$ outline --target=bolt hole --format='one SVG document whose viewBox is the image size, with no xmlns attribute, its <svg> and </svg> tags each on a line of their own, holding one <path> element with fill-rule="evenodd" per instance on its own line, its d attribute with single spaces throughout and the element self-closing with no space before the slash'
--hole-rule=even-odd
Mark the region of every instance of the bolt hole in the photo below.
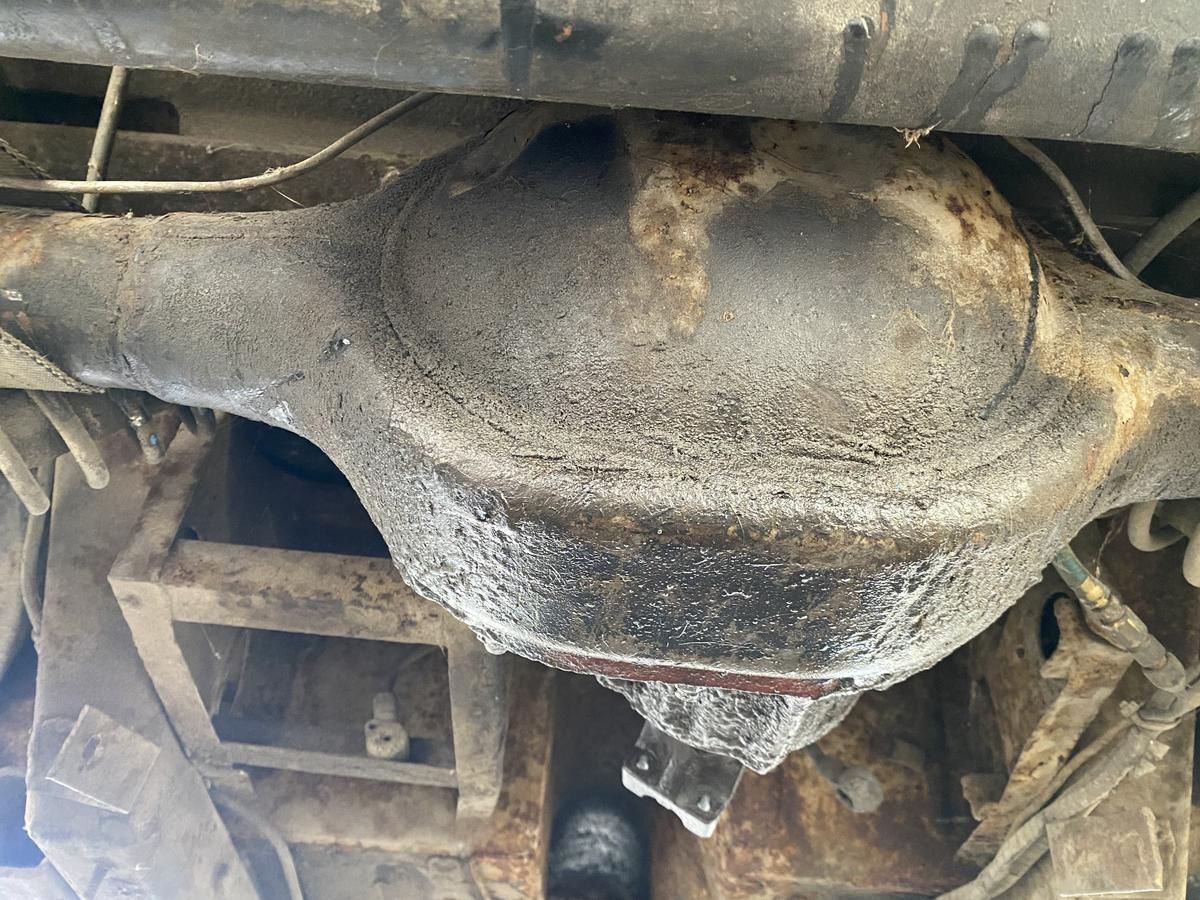
<svg viewBox="0 0 1200 900">
<path fill-rule="evenodd" d="M 93 735 L 86 742 L 81 754 L 83 763 L 89 763 L 93 761 L 99 751 L 101 743 L 99 736 Z"/>
</svg>

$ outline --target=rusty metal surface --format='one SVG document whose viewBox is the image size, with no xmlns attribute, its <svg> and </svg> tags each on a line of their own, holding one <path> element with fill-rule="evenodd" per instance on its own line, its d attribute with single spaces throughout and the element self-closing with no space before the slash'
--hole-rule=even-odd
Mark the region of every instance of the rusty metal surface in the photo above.
<svg viewBox="0 0 1200 900">
<path fill-rule="evenodd" d="M 1131 657 L 1095 636 L 1087 627 L 1075 599 L 1064 593 L 1058 578 L 1052 576 L 1031 590 L 1006 616 L 997 641 L 980 640 L 972 649 L 978 654 L 1001 738 L 1006 772 L 1002 774 L 1003 793 L 989 802 L 979 802 L 974 812 L 981 822 L 959 850 L 960 858 L 980 866 L 992 858 L 1015 819 L 1053 778 L 1130 666 Z M 1058 629 L 1057 645 L 1048 657 L 1041 646 L 1046 605 L 1050 603 Z"/>
<path fill-rule="evenodd" d="M 540 896 L 545 866 L 552 725 L 550 672 L 527 664 L 516 671 L 511 709 L 507 699 L 508 661 L 488 655 L 466 628 L 406 589 L 386 560 L 172 539 L 183 518 L 213 528 L 221 517 L 213 508 L 189 516 L 190 482 L 203 484 L 201 507 L 218 497 L 194 454 L 167 470 L 174 484 L 151 497 L 129 549 L 114 570 L 113 581 L 137 603 L 167 601 L 167 614 L 185 610 L 198 627 L 231 619 L 243 626 L 287 630 L 286 610 L 296 609 L 299 634 L 274 634 L 278 648 L 264 646 L 264 670 L 248 674 L 254 684 L 294 679 L 286 714 L 325 728 L 283 724 L 270 733 L 286 746 L 246 745 L 223 738 L 218 745 L 231 762 L 255 765 L 248 795 L 294 846 L 304 884 L 316 886 L 314 896 L 356 896 L 356 890 L 405 899 L 430 896 L 515 898 Z M 331 740 L 333 707 L 353 707 L 358 691 L 369 710 L 371 694 L 359 684 L 359 667 L 368 685 L 381 676 L 392 682 L 416 747 L 442 755 L 422 767 L 438 779 L 399 777 L 405 784 L 388 783 L 373 767 L 414 768 L 414 764 L 364 757 L 360 721 L 357 749 Z M 281 702 L 268 696 L 257 702 L 242 687 L 228 711 L 244 734 L 260 708 Z M 267 658 L 286 653 L 289 639 L 305 662 L 290 676 Z M 209 463 L 221 482 L 227 434 L 223 432 Z M 438 645 L 432 655 L 378 638 Z M 339 750 L 342 755 L 292 749 L 289 741 Z M 211 726 L 222 738 L 237 731 L 219 715 Z M 360 864 L 349 865 L 344 856 L 350 848 L 364 855 Z M 178 688 L 197 669 L 168 676 Z M 191 684 L 192 702 L 201 709 L 204 693 Z M 359 639 L 330 642 L 340 632 Z"/>
<path fill-rule="evenodd" d="M 455 798 L 452 791 L 419 785 L 384 783 L 275 769 L 251 770 L 255 802 L 290 844 L 333 847 L 354 846 L 396 854 L 467 854 L 467 843 L 455 832 Z"/>
<path fill-rule="evenodd" d="M 302 875 L 307 868 L 324 871 L 337 863 L 343 879 L 362 878 L 337 860 L 351 850 L 363 854 L 372 870 L 380 864 L 416 867 L 422 874 L 411 883 L 396 875 L 389 884 L 401 900 L 420 900 L 446 886 L 445 873 L 457 884 L 459 869 L 429 862 L 440 859 L 468 865 L 475 887 L 483 897 L 498 900 L 525 900 L 544 896 L 545 860 L 550 834 L 554 680 L 551 671 L 522 662 L 513 671 L 513 700 L 505 750 L 503 781 L 495 811 L 485 825 L 457 821 L 454 793 L 415 785 L 381 784 L 282 771 L 256 771 L 253 776 L 255 795 L 262 808 L 296 850 Z"/>
<path fill-rule="evenodd" d="M 651 853 L 653 896 L 665 900 L 723 900 L 711 884 L 706 870 L 705 844 L 681 826 L 676 819 L 664 810 L 655 818 Z M 755 886 L 761 891 L 761 883 Z"/>
<path fill-rule="evenodd" d="M 486 832 L 471 853 L 471 868 L 484 896 L 496 900 L 520 900 L 542 896 L 550 836 L 552 759 L 554 726 L 552 711 L 555 692 L 555 674 L 539 666 L 522 662 L 513 666 L 512 702 L 499 799 Z"/>
<path fill-rule="evenodd" d="M 181 621 L 398 642 L 437 645 L 445 644 L 444 623 L 448 617 L 440 608 L 415 594 L 400 578 L 390 560 L 199 541 L 176 541 L 158 578 L 169 591 L 173 617 Z"/>
<path fill-rule="evenodd" d="M 845 808 L 805 754 L 793 754 L 776 771 L 764 776 L 747 773 L 713 837 L 704 841 L 687 834 L 679 823 L 664 814 L 655 821 L 655 897 L 667 898 L 699 897 L 714 900 L 741 898 L 877 897 L 936 894 L 968 879 L 973 869 L 955 860 L 954 853 L 965 834 L 960 824 L 948 819 L 943 793 L 955 788 L 943 766 L 943 738 L 939 717 L 935 672 L 918 676 L 883 693 L 867 693 L 842 724 L 819 742 L 823 751 L 847 764 L 865 766 L 879 779 L 886 799 L 874 814 L 856 814 Z M 921 748 L 926 763 L 913 768 L 911 747 Z M 909 747 L 910 752 L 896 752 L 897 745 Z"/>
<path fill-rule="evenodd" d="M 803 787 L 780 789 L 777 781 L 768 780 L 752 797 L 759 811 L 772 806 L 780 835 L 779 840 L 762 842 L 760 833 L 744 823 L 737 845 L 727 839 L 716 858 L 689 844 L 685 855 L 700 856 L 690 881 L 682 878 L 676 883 L 687 887 L 685 896 L 704 896 L 704 892 L 715 891 L 714 896 L 798 896 L 839 893 L 879 896 L 888 893 L 925 892 L 947 886 L 963 869 L 947 861 L 943 851 L 954 846 L 954 826 L 941 822 L 937 811 L 942 809 L 931 783 L 914 790 L 909 775 L 883 779 L 909 814 L 913 808 L 922 811 L 902 828 L 887 829 L 870 824 L 857 839 L 842 836 L 863 820 L 838 821 L 820 795 L 823 786 L 791 761 L 785 768 L 788 777 Z M 669 287 L 670 308 L 643 315 L 620 310 L 620 316 L 633 315 L 629 321 L 654 343 L 694 340 L 715 311 L 702 306 L 720 287 L 720 282 L 704 269 L 705 254 L 712 249 L 713 206 L 726 202 L 710 183 L 697 177 L 683 180 L 680 195 L 670 194 L 669 173 L 678 166 L 708 177 L 720 172 L 722 163 L 703 163 L 698 154 L 679 151 L 667 154 L 663 160 L 643 159 L 644 168 L 637 171 L 646 188 L 629 214 L 636 248 L 651 260 L 653 278 Z M 248 598 L 250 608 L 264 599 L 271 617 L 253 618 L 262 615 L 262 607 L 235 624 L 279 626 L 286 622 L 288 607 L 296 601 L 295 591 L 308 579 L 316 583 L 319 566 L 299 564 L 288 583 L 289 562 L 298 561 L 286 551 L 264 551 L 264 580 L 285 581 L 284 590 L 258 592 L 245 586 L 251 579 L 238 582 L 223 565 L 233 561 L 222 557 L 219 548 L 203 548 L 202 542 L 176 542 L 164 561 L 161 578 L 184 591 L 197 588 L 189 612 L 177 615 L 187 604 L 175 603 L 176 618 L 203 621 L 206 614 L 200 611 L 216 597 L 223 602 L 231 597 L 235 605 Z M 306 808 L 307 821 L 295 833 L 338 845 L 333 823 L 345 823 L 359 816 L 342 834 L 369 841 L 372 833 L 377 834 L 395 821 L 388 818 L 389 807 L 415 808 L 428 813 L 429 824 L 455 830 L 453 802 L 447 803 L 444 793 L 396 790 L 380 787 L 372 797 L 362 785 L 349 787 L 302 779 L 286 780 L 287 773 L 276 773 L 277 799 L 311 789 L 314 801 Z M 534 821 L 540 816 L 543 835 L 546 804 L 536 808 L 537 778 L 529 783 L 532 798 L 529 812 L 504 848 L 495 851 L 500 861 L 474 862 L 478 881 L 480 866 L 489 867 L 499 887 L 496 897 L 536 896 L 532 880 L 539 867 Z M 1030 769 L 1032 784 L 1041 784 L 1046 770 L 1036 758 L 1021 755 L 1020 731 L 1039 717 L 1059 715 L 1039 708 L 1040 703 L 1055 703 L 1054 691 L 1031 693 L 1038 702 L 1002 710 L 1004 721 L 1013 727 L 1001 730 L 1008 763 Z M 1139 304 L 1173 337 L 1185 334 L 1192 323 L 1185 308 L 1154 307 L 1154 298 L 1141 294 L 1124 300 L 1135 307 Z M 387 579 L 385 562 L 358 560 L 345 569 L 378 581 L 367 589 L 367 613 L 386 613 L 391 600 L 376 603 Z M 893 762 L 886 754 L 880 756 L 876 738 L 841 748 L 838 742 L 846 739 L 839 730 L 825 742 L 837 752 L 859 757 L 871 769 L 895 764 L 912 773 L 913 768 Z M 979 220 L 962 208 L 962 198 L 955 194 L 947 207 L 964 239 L 974 236 Z M 785 815 L 807 816 L 803 860 L 796 860 L 794 834 L 784 843 Z M 458 848 L 447 853 L 457 861 L 446 865 L 444 874 L 448 885 L 459 884 L 463 854 L 470 839 L 457 832 Z M 676 217 L 669 216 L 662 194 L 696 198 L 696 208 Z M 1079 666 L 1068 667 L 1060 661 L 1059 668 L 1049 667 L 1039 675 L 1035 665 L 1032 670 L 1035 682 L 1045 687 L 1046 678 L 1056 675 L 1084 675 Z M 1066 717 L 1049 723 L 1060 729 L 1064 741 L 1079 725 L 1080 709 L 1072 708 Z M 1103 447 L 1089 461 L 1089 472 L 1096 476 L 1116 459 Z M 1127 417 L 1120 422 L 1141 440 L 1157 426 L 1150 418 L 1138 423 Z M 1147 400 L 1147 380 L 1120 397 L 1121 402 Z M 319 803 L 343 794 L 337 813 L 325 821 Z M 408 833 L 388 836 L 398 855 L 412 848 Z M 310 616 L 312 621 L 327 621 L 328 609 L 318 604 L 297 616 Z M 1119 331 L 1112 318 L 1101 313 L 1099 330 L 1115 336 Z M 1167 824 L 1173 841 L 1179 838 L 1177 810 Z M 1089 301 L 1085 290 L 1075 285 L 1075 297 L 1084 308 Z M 1061 620 L 1062 644 L 1069 643 L 1071 624 Z M 681 272 L 671 272 L 663 262 L 672 259 L 682 260 Z M 1001 645 L 1005 654 L 1029 645 L 1018 641 Z M 856 856 L 849 871 L 833 854 Z M 736 170 L 730 177 L 738 184 L 756 185 Z M 1056 277 L 1076 271 L 1064 263 L 1056 271 Z M 1167 853 L 1168 866 L 1179 862 L 1174 850 Z M 898 809 L 885 806 L 883 814 L 898 818 Z M 684 279 L 682 286 L 668 283 L 673 273 Z M 423 846 L 432 855 L 436 842 L 430 838 Z M 663 847 L 679 841 L 676 836 L 663 839 Z M 425 878 L 437 867 L 421 869 Z M 507 757 L 506 771 L 516 764 Z M 757 880 L 759 871 L 765 873 L 766 881 Z M 499 798 L 502 809 L 506 801 L 503 792 Z M 920 865 L 912 865 L 912 857 L 920 858 Z M 321 634 L 321 625 L 308 629 Z M 355 636 L 368 637 L 368 628 Z M 1082 690 L 1087 686 L 1078 682 L 1073 687 Z M 270 794 L 263 780 L 263 795 Z M 1096 383 L 1109 386 L 1102 378 Z"/>
<path fill-rule="evenodd" d="M 1156 817 L 1160 852 L 1164 862 L 1164 888 L 1161 892 L 1120 896 L 1167 900 L 1183 900 L 1186 893 L 1191 829 L 1191 800 L 1193 789 L 1196 717 L 1194 713 L 1158 739 L 1170 748 L 1166 756 L 1147 774 L 1125 780 L 1095 812 L 1106 816 L 1134 815 L 1143 807 L 1151 808 Z M 1183 580 L 1181 573 L 1184 548 L 1177 546 L 1149 556 L 1133 549 L 1122 536 L 1111 540 L 1103 553 L 1101 571 L 1166 646 L 1188 666 L 1200 659 L 1200 591 Z M 1145 679 L 1131 669 L 1114 695 L 1114 701 L 1148 698 L 1150 691 Z M 1111 701 L 1096 728 L 1107 727 L 1116 717 Z"/>
<path fill-rule="evenodd" d="M 1148 807 L 1115 817 L 1096 815 L 1047 824 L 1047 834 L 1055 890 L 1059 897 L 1096 897 L 1159 892 L 1163 890 L 1163 862 L 1159 847 L 1159 833 L 1155 816 Z"/>
<path fill-rule="evenodd" d="M 443 630 L 446 649 L 449 698 L 458 797 L 457 814 L 463 827 L 484 825 L 495 810 L 501 792 L 507 729 L 510 718 L 510 656 L 488 652 L 469 628 L 448 616 Z"/>
<path fill-rule="evenodd" d="M 1080 539 L 1093 549 L 1084 559 L 1089 566 L 1095 558 L 1096 548 L 1102 546 L 1100 574 L 1128 603 L 1172 652 L 1188 665 L 1196 660 L 1200 649 L 1200 607 L 1197 589 L 1184 582 L 1180 569 L 1183 547 L 1175 546 L 1151 555 L 1135 550 L 1123 535 L 1123 521 L 1105 523 L 1106 537 L 1093 528 Z M 1182 900 L 1186 896 L 1192 837 L 1191 807 L 1196 719 L 1194 713 L 1159 738 L 1169 749 L 1150 771 L 1128 777 L 1093 813 L 1115 821 L 1141 815 L 1141 809 L 1150 808 L 1157 822 L 1158 850 L 1163 860 L 1163 887 L 1162 891 L 1113 895 L 1123 899 Z M 1150 696 L 1150 685 L 1134 666 L 1126 674 L 1084 738 L 1085 742 L 1121 719 L 1119 704 L 1125 701 L 1143 702 Z M 1044 858 L 1028 877 L 1003 895 L 1003 900 L 1045 900 L 1055 888 L 1051 861 Z"/>
<path fill-rule="evenodd" d="M 1036 578 L 1050 554 L 1097 512 L 1157 493 L 1195 494 L 1200 454 L 1191 435 L 1200 380 L 1200 319 L 1195 304 L 1121 284 L 1023 235 L 1006 205 L 970 161 L 942 139 L 906 152 L 894 132 L 834 130 L 775 122 L 578 113 L 539 132 L 507 166 L 457 196 L 449 190 L 476 147 L 423 163 L 386 191 L 350 205 L 254 216 L 184 216 L 124 221 L 46 216 L 5 219 L 0 286 L 16 291 L 58 362 L 94 383 L 117 383 L 279 424 L 314 439 L 345 472 L 372 514 L 410 586 L 467 620 L 490 644 L 585 672 L 809 695 L 882 687 L 932 663 L 985 627 Z M 702 747 L 735 752 L 713 734 L 691 734 Z"/>
<path fill-rule="evenodd" d="M 231 762 L 213 727 L 208 699 L 202 688 L 215 686 L 215 679 L 202 686 L 191 672 L 184 643 L 179 639 L 172 619 L 170 597 L 157 578 L 175 540 L 185 510 L 195 488 L 200 469 L 212 450 L 213 440 L 184 436 L 157 472 L 129 541 L 112 565 L 108 578 L 143 664 L 182 744 L 191 758 L 210 764 L 228 766 Z M 207 665 L 227 656 L 218 652 L 202 653 L 200 657 Z"/>
<path fill-rule="evenodd" d="M 216 154 L 228 146 L 286 148 L 305 155 L 322 148 L 357 125 L 406 96 L 407 91 L 213 75 L 199 78 L 192 74 L 168 70 L 140 70 L 131 74 L 127 92 L 131 102 L 145 106 L 122 122 L 122 135 L 175 135 L 209 143 Z M 522 102 L 454 94 L 439 111 L 415 111 L 405 119 L 405 126 L 369 136 L 352 150 L 353 155 L 374 159 L 398 158 L 410 163 L 442 151 L 489 127 Z M 1 57 L 0 72 L 8 91 L 0 111 L 16 124 L 39 124 L 55 118 L 29 109 L 39 97 L 58 112 L 69 100 L 45 94 L 54 91 L 76 101 L 86 112 L 97 111 L 109 77 L 104 69 L 60 64 L 42 60 Z M 81 171 L 87 152 L 82 156 L 55 156 Z M 91 130 L 95 122 L 85 121 L 61 127 Z M 68 109 L 62 117 L 73 123 L 80 122 L 79 112 Z M 36 161 L 47 167 L 48 162 L 39 156 Z"/>
<path fill-rule="evenodd" d="M 412 593 L 385 560 L 176 539 L 210 455 L 214 457 L 210 441 L 187 440 L 164 464 L 129 545 L 113 566 L 110 578 L 148 673 L 191 756 L 212 767 L 246 766 L 456 789 L 459 820 L 485 823 L 497 805 L 508 716 L 508 660 L 486 652 L 469 629 Z M 445 652 L 454 764 L 436 745 L 416 760 L 374 759 L 361 746 L 345 747 L 318 728 L 302 729 L 288 722 L 264 730 L 258 722 L 214 719 L 215 706 L 229 677 L 233 648 L 246 629 L 303 633 L 330 637 L 440 646 Z M 218 653 L 209 626 L 227 646 Z M 215 443 L 228 453 L 227 434 Z M 329 726 L 328 715 L 308 724 Z"/>
<path fill-rule="evenodd" d="M 450 767 L 386 759 L 382 760 L 341 753 L 301 749 L 291 746 L 276 746 L 220 740 L 221 752 L 231 765 L 279 769 L 382 782 L 393 782 L 447 788 L 459 788 L 458 771 Z"/>
</svg>

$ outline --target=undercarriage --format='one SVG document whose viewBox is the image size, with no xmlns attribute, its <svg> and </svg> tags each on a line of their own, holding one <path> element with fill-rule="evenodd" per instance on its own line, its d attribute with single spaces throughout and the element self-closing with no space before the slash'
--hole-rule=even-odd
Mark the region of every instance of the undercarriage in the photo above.
<svg viewBox="0 0 1200 900">
<path fill-rule="evenodd" d="M 629 5 L 309 0 L 219 4 L 21 1 L 0 12 L 0 897 L 533 898 L 1189 897 L 1200 890 L 1200 851 L 1191 853 L 1195 712 L 1200 703 L 1200 142 L 1200 9 L 1170 2 L 1092 15 L 1084 1 L 944 8 L 926 0 L 794 10 L 775 3 Z"/>
</svg>

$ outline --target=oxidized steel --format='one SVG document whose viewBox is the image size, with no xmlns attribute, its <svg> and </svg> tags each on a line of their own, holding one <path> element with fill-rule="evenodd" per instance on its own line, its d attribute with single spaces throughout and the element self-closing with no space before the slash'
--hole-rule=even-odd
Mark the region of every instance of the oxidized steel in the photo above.
<svg viewBox="0 0 1200 900">
<path fill-rule="evenodd" d="M 1200 492 L 1196 399 L 1200 378 L 1198 305 L 1125 284 L 1027 237 L 977 167 L 944 139 L 908 149 L 894 131 L 831 129 L 777 122 L 571 111 L 549 126 L 510 130 L 418 166 L 377 196 L 332 207 L 245 216 L 176 215 L 135 221 L 23 214 L 0 223 L 0 288 L 19 293 L 42 351 L 87 383 L 141 388 L 171 401 L 222 408 L 299 432 L 320 445 L 349 477 L 382 532 L 408 584 L 461 617 L 493 645 L 581 671 L 814 695 L 884 686 L 928 666 L 984 628 L 1035 580 L 1051 554 L 1100 511 L 1147 498 Z"/>
</svg>

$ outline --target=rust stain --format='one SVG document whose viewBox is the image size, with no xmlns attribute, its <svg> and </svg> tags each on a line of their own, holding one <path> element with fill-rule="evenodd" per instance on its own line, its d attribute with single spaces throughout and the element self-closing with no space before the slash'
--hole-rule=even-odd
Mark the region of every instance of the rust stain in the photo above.
<svg viewBox="0 0 1200 900">
<path fill-rule="evenodd" d="M 657 337 L 690 337 L 705 317 L 711 287 L 707 271 L 710 224 L 730 204 L 757 201 L 782 182 L 800 186 L 817 200 L 831 222 L 854 213 L 846 198 L 860 198 L 881 185 L 887 172 L 875 145 L 824 128 L 788 122 L 757 121 L 748 125 L 744 139 L 704 133 L 694 128 L 642 121 L 629 123 L 626 134 L 632 162 L 635 187 L 629 214 L 630 232 L 636 245 L 652 263 L 656 284 L 617 312 L 626 327 Z"/>
<path fill-rule="evenodd" d="M 854 686 L 843 680 L 810 680 L 777 675 L 716 670 L 643 662 L 638 660 L 591 656 L 561 652 L 539 652 L 535 653 L 538 660 L 550 666 L 568 671 L 639 681 L 653 681 L 802 697 L 815 698 L 850 689 Z"/>
<path fill-rule="evenodd" d="M 711 286 L 707 269 L 710 223 L 729 202 L 755 197 L 761 189 L 750 181 L 756 162 L 743 146 L 724 146 L 714 140 L 696 142 L 674 141 L 661 128 L 656 130 L 645 125 L 631 129 L 630 142 L 636 187 L 629 213 L 629 228 L 635 243 L 652 264 L 658 282 L 642 308 L 622 310 L 622 317 L 637 330 L 655 332 L 664 324 L 670 337 L 689 338 L 704 318 Z"/>
<path fill-rule="evenodd" d="M 549 801 L 553 727 L 552 704 L 554 685 L 552 673 L 523 661 L 514 667 L 514 703 L 506 746 L 502 792 L 486 838 L 472 852 L 471 866 L 474 879 L 485 897 L 500 900 L 543 896 L 552 807 Z"/>
<path fill-rule="evenodd" d="M 967 205 L 955 194 L 951 194 L 947 197 L 945 205 L 948 211 L 958 219 L 962 232 L 964 240 L 969 240 L 975 237 L 977 233 L 977 227 L 969 213 L 972 209 Z"/>
<path fill-rule="evenodd" d="M 931 281 L 952 299 L 943 328 L 944 340 L 952 346 L 958 341 L 956 316 L 966 308 L 985 309 L 1000 302 L 1012 318 L 1016 333 L 1024 334 L 1028 317 L 1029 279 L 1029 249 L 1005 200 L 995 194 L 985 176 L 942 135 L 932 135 L 926 152 L 905 153 L 883 132 L 866 139 L 817 126 L 758 122 L 752 128 L 754 149 L 774 164 L 778 179 L 796 184 L 822 204 L 822 212 L 832 221 L 861 213 L 862 201 L 868 201 L 879 216 L 909 227 L 925 238 L 909 272 L 898 272 L 898 279 L 923 288 Z M 1040 353 L 1049 343 L 1052 323 L 1038 319 L 1034 351 Z"/>
<path fill-rule="evenodd" d="M 5 287 L 4 280 L 28 268 L 35 267 L 43 261 L 44 251 L 41 231 L 24 226 L 20 218 L 16 218 L 0 232 L 0 289 Z"/>
<path fill-rule="evenodd" d="M 1156 407 L 1180 400 L 1189 404 L 1200 392 L 1200 377 L 1185 356 L 1162 352 L 1171 345 L 1162 340 L 1175 323 L 1190 329 L 1198 322 L 1193 301 L 1170 297 L 1143 286 L 1121 281 L 1092 265 L 1077 260 L 1064 248 L 1044 242 L 1039 247 L 1043 267 L 1071 318 L 1071 325 L 1078 331 L 1081 311 L 1089 323 L 1088 331 L 1102 335 L 1103 340 L 1086 340 L 1074 356 L 1063 353 L 1043 364 L 1047 370 L 1079 382 L 1111 408 L 1112 422 L 1103 439 L 1088 450 L 1084 478 L 1089 485 L 1105 482 L 1126 453 L 1156 427 Z M 1110 319 L 1115 315 L 1128 316 L 1129 325 L 1118 325 Z M 1141 323 L 1128 312 L 1140 313 Z"/>
<path fill-rule="evenodd" d="M 1016 818 L 1060 770 L 1070 752 L 1128 669 L 1132 658 L 1094 636 L 1085 625 L 1074 599 L 1064 596 L 1056 601 L 1053 610 L 1060 634 L 1056 650 L 1043 661 L 1039 638 L 1044 603 L 1051 588 L 1040 586 L 1030 591 L 1007 615 L 999 639 L 982 666 L 997 719 L 1008 776 L 1001 797 L 980 807 L 980 823 L 959 851 L 959 858 L 980 865 L 991 859 Z"/>
<path fill-rule="evenodd" d="M 884 749 L 898 740 L 933 751 L 939 742 L 934 679 L 928 677 L 895 687 L 884 694 L 867 694 L 842 724 L 820 742 L 823 750 L 848 765 L 864 765 L 879 779 L 887 799 L 877 812 L 859 816 L 843 806 L 804 754 L 793 754 L 766 777 L 747 773 L 714 837 L 703 841 L 689 836 L 665 816 L 655 824 L 656 865 L 662 873 L 677 872 L 684 866 L 703 873 L 706 891 L 695 896 L 762 898 L 766 900 L 793 900 L 798 897 L 867 896 L 940 893 L 969 879 L 972 870 L 953 860 L 958 835 L 945 827 L 939 781 L 934 770 L 904 765 Z"/>
</svg>

